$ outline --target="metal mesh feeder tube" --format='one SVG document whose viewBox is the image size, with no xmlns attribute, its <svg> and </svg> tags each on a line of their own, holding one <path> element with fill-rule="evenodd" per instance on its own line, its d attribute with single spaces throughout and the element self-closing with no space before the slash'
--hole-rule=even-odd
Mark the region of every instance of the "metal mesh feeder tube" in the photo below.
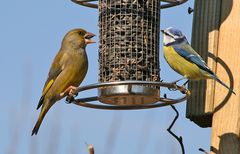
<svg viewBox="0 0 240 154">
<path fill-rule="evenodd" d="M 130 0 L 117 0 L 113 1 L 107 0 L 99 0 L 99 28 L 100 32 L 99 59 L 100 69 L 99 78 L 99 82 L 129 81 L 153 81 L 155 82 L 159 81 L 159 52 L 160 8 L 160 1 L 156 0 L 138 0 L 134 1 Z M 115 86 L 102 88 L 98 89 L 99 99 L 102 103 L 118 105 L 134 105 L 154 103 L 159 100 L 160 93 L 159 88 L 155 86 L 135 85 L 119 85 Z"/>
</svg>

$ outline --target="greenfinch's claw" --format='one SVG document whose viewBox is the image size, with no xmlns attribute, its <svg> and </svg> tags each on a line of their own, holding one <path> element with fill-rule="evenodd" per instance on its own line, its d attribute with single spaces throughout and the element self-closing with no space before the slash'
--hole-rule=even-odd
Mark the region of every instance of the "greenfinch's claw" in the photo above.
<svg viewBox="0 0 240 154">
<path fill-rule="evenodd" d="M 73 96 L 69 96 L 67 97 L 66 98 L 65 103 L 69 104 L 73 102 L 75 100 Z"/>
<path fill-rule="evenodd" d="M 77 93 L 73 96 L 77 97 L 78 95 L 78 93 Z"/>
</svg>

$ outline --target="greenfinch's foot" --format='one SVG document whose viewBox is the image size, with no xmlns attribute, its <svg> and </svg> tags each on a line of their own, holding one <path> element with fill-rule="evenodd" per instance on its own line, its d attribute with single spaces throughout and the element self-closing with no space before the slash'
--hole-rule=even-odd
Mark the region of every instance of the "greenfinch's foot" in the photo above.
<svg viewBox="0 0 240 154">
<path fill-rule="evenodd" d="M 70 86 L 63 92 L 61 93 L 60 94 L 61 97 L 70 96 L 75 96 L 76 94 L 75 95 L 77 88 L 78 87 Z"/>
<path fill-rule="evenodd" d="M 61 97 L 63 97 L 67 96 L 66 101 L 66 103 L 70 103 L 74 101 L 74 96 L 77 96 L 77 94 L 75 94 L 77 89 L 77 87 L 71 86 L 69 86 L 65 91 L 60 94 Z"/>
</svg>

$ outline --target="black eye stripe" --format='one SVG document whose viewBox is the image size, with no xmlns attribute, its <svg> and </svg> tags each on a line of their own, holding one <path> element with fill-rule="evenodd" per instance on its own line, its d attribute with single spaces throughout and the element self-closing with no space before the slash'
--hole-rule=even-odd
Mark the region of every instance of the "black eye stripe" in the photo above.
<svg viewBox="0 0 240 154">
<path fill-rule="evenodd" d="M 167 33 L 164 34 L 171 37 L 174 38 L 173 36 Z"/>
</svg>

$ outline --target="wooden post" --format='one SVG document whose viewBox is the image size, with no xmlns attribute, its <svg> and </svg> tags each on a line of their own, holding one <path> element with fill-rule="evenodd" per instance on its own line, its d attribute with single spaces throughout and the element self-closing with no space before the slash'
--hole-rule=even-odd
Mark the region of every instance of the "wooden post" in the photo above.
<svg viewBox="0 0 240 154">
<path fill-rule="evenodd" d="M 189 87 L 193 95 L 188 100 L 186 117 L 202 127 L 212 127 L 211 154 L 240 154 L 240 78 L 240 0 L 202 0 L 200 1 L 196 0 L 194 8 L 194 16 L 192 38 L 192 47 L 208 62 L 208 66 L 213 70 L 222 81 L 234 88 L 236 95 L 231 95 L 228 90 L 218 83 L 211 80 L 196 82 L 190 82 Z"/>
<path fill-rule="evenodd" d="M 192 35 L 192 43 L 191 43 L 193 47 L 203 58 L 207 62 L 209 67 L 216 73 L 216 61 L 212 58 L 209 57 L 209 53 L 213 55 L 217 55 L 218 37 L 219 30 L 220 24 L 220 13 L 221 1 L 217 0 L 201 0 L 199 1 L 195 1 L 194 9 L 194 13 Z M 189 83 L 189 88 L 191 91 L 191 95 L 187 103 L 186 117 L 193 121 L 198 125 L 202 127 L 211 127 L 212 121 L 212 115 L 214 108 L 214 102 L 213 104 L 214 96 L 215 82 L 212 80 L 205 81 L 199 81 L 193 82 L 195 81 Z"/>
<path fill-rule="evenodd" d="M 218 51 L 218 55 L 227 65 L 232 72 L 232 76 L 234 83 L 234 88 L 237 95 L 230 96 L 226 103 L 222 100 L 226 99 L 224 97 L 227 92 L 225 88 L 218 84 L 217 84 L 215 88 L 214 103 L 215 113 L 213 114 L 212 131 L 211 154 L 240 154 L 240 102 L 239 98 L 240 86 L 240 27 L 240 0 L 221 0 L 221 23 L 219 31 Z M 216 72 L 220 79 L 227 83 L 229 76 L 225 73 L 225 71 L 221 65 L 217 64 Z"/>
</svg>

